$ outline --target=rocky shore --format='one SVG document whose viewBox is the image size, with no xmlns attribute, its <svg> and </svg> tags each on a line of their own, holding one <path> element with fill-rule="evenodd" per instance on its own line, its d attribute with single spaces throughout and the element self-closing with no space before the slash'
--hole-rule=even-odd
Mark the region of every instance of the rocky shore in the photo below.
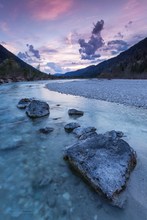
<svg viewBox="0 0 147 220">
<path fill-rule="evenodd" d="M 61 80 L 59 84 L 59 82 L 53 82 L 48 84 L 47 87 L 49 90 L 56 91 L 62 93 L 69 94 L 77 96 L 83 96 L 83 97 L 95 99 L 118 103 L 121 104 L 138 107 L 147 108 L 147 95 L 146 97 L 147 89 L 147 80 L 126 80 L 116 79 L 112 80 L 102 79 L 93 79 L 91 80 L 67 81 L 66 83 L 64 80 L 62 84 Z"/>
</svg>

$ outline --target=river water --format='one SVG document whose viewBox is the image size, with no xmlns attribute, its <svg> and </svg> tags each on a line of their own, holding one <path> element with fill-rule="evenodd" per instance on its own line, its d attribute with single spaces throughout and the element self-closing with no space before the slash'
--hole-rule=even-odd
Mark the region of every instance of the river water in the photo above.
<svg viewBox="0 0 147 220">
<path fill-rule="evenodd" d="M 138 108 L 125 106 L 107 102 L 66 95 L 50 91 L 45 87 L 46 83 L 52 83 L 52 81 L 46 82 L 41 82 L 13 83 L 0 86 L 0 220 L 91 220 L 140 220 L 147 220 L 147 124 L 147 110 Z M 75 120 L 83 126 L 95 126 L 98 133 L 102 133 L 112 130 L 119 130 L 125 133 L 125 140 L 136 150 L 138 163 L 129 180 L 127 189 L 127 202 L 124 209 L 113 207 L 97 195 L 81 178 L 71 171 L 66 163 L 63 159 L 63 151 L 65 147 L 77 141 L 74 135 L 65 133 L 64 129 L 64 125 Z M 38 119 L 31 119 L 26 116 L 25 110 L 21 110 L 16 107 L 19 100 L 26 97 L 34 97 L 46 101 L 50 106 L 50 116 Z M 85 111 L 84 116 L 79 118 L 70 118 L 67 113 L 69 108 L 75 108 Z M 54 131 L 47 135 L 41 134 L 37 131 L 44 126 L 54 127 Z M 47 183 L 42 186 L 38 184 L 43 181 Z"/>
</svg>

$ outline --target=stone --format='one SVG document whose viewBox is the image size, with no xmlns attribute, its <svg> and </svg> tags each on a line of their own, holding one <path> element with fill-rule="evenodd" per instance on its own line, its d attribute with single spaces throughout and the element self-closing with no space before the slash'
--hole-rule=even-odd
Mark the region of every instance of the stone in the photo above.
<svg viewBox="0 0 147 220">
<path fill-rule="evenodd" d="M 94 131 L 86 133 L 85 133 L 79 137 L 79 140 L 84 140 L 88 138 L 90 138 L 96 136 L 97 136 L 97 132 L 92 132 Z"/>
<path fill-rule="evenodd" d="M 75 128 L 73 131 L 73 132 L 79 139 L 82 135 L 84 137 L 84 135 L 87 135 L 88 137 L 88 133 L 92 133 L 96 131 L 96 128 L 94 127 L 83 127 L 85 128 L 81 127 L 77 127 L 79 128 Z M 86 138 L 82 138 L 84 139 Z"/>
<path fill-rule="evenodd" d="M 124 135 L 124 133 L 120 131 L 119 131 L 111 130 L 113 131 L 109 131 L 105 133 L 105 136 L 109 137 L 110 139 L 114 139 L 115 140 L 117 138 L 122 138 Z"/>
<path fill-rule="evenodd" d="M 21 99 L 18 103 L 17 106 L 17 107 L 21 109 L 24 109 L 29 105 L 32 100 L 33 99 L 26 98 Z"/>
<path fill-rule="evenodd" d="M 48 134 L 52 132 L 54 129 L 55 128 L 50 127 L 47 127 L 39 129 L 39 132 L 44 134 Z"/>
<path fill-rule="evenodd" d="M 64 155 L 64 159 L 68 161 L 68 162 L 81 176 L 85 178 L 94 189 L 101 195 L 105 197 L 114 205 L 120 207 L 120 202 L 117 203 L 117 199 L 121 193 L 125 188 L 131 172 L 136 165 L 137 161 L 136 156 L 136 152 L 130 147 L 128 143 L 123 140 L 119 138 L 114 139 L 102 134 L 98 134 L 95 136 L 78 142 L 66 148 Z"/>
<path fill-rule="evenodd" d="M 68 113 L 71 117 L 72 115 L 75 116 L 83 116 L 85 114 L 83 113 L 85 112 L 74 109 L 70 109 L 69 108 Z"/>
<path fill-rule="evenodd" d="M 34 118 L 42 117 L 45 116 L 49 115 L 50 111 L 49 110 L 49 106 L 46 102 L 38 100 L 33 100 L 33 102 L 32 100 L 28 106 L 27 105 L 26 113 L 29 117 Z"/>
<path fill-rule="evenodd" d="M 69 133 L 71 132 L 76 128 L 80 127 L 80 125 L 79 124 L 75 122 L 73 122 L 66 124 L 64 127 L 65 131 Z"/>
</svg>

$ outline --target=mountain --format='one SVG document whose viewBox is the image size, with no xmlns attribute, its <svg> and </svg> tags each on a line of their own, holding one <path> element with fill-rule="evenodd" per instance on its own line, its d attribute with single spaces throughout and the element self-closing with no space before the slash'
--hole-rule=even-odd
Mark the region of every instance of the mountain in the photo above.
<svg viewBox="0 0 147 220">
<path fill-rule="evenodd" d="M 65 77 L 69 77 L 90 78 L 96 77 L 107 78 L 147 78 L 147 38 L 143 39 L 143 40 L 131 47 L 127 50 L 121 53 L 117 56 L 108 60 L 101 62 L 100 64 L 86 67 L 86 68 L 75 71 L 69 72 L 64 74 Z"/>
<path fill-rule="evenodd" d="M 21 81 L 40 80 L 49 79 L 49 75 L 46 74 L 36 69 L 30 65 L 26 63 L 9 51 L 1 45 L 0 46 L 0 80 L 1 84 L 2 82 Z"/>
</svg>

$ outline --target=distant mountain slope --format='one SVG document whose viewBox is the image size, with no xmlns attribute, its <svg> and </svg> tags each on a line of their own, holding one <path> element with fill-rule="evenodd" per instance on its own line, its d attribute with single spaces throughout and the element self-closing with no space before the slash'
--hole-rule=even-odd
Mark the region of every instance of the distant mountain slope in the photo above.
<svg viewBox="0 0 147 220">
<path fill-rule="evenodd" d="M 49 76 L 46 74 L 36 69 L 30 65 L 26 63 L 20 59 L 16 56 L 1 45 L 0 46 L 0 78 L 1 82 L 14 81 L 21 81 L 32 80 L 36 80 L 49 79 Z"/>
<path fill-rule="evenodd" d="M 91 77 L 91 78 L 96 77 L 118 78 L 147 78 L 147 38 L 144 39 L 127 50 L 121 53 L 117 56 L 101 63 L 95 66 L 90 66 L 79 70 L 66 73 L 65 74 L 66 77 L 82 77 L 86 78 Z"/>
</svg>

